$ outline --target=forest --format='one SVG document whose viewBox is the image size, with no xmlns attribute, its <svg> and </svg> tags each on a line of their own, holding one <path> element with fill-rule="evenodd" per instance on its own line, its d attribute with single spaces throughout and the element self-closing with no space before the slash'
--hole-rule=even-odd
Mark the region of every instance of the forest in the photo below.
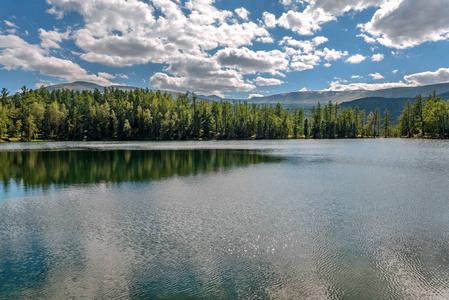
<svg viewBox="0 0 449 300">
<path fill-rule="evenodd" d="M 154 92 L 147 89 L 138 89 L 127 91 L 111 88 L 92 91 L 54 90 L 50 92 L 44 87 L 34 90 L 28 90 L 25 86 L 12 96 L 7 89 L 3 88 L 0 93 L 0 137 L 1 141 L 64 140 L 176 140 L 199 139 L 275 139 L 298 138 L 355 138 L 400 137 L 449 138 L 449 103 L 434 93 L 426 98 L 419 94 L 413 101 L 407 102 L 401 115 L 396 122 L 386 108 L 382 113 L 378 107 L 374 111 L 366 112 L 356 107 L 343 107 L 336 103 L 318 104 L 307 114 L 301 109 L 285 109 L 280 105 L 259 105 L 242 101 L 214 101 L 197 99 L 195 95 L 179 93 L 175 98 L 170 93 Z"/>
</svg>

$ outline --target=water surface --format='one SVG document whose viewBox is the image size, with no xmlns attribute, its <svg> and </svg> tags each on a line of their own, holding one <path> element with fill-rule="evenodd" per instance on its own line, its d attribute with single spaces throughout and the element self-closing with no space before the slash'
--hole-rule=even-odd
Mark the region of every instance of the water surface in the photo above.
<svg viewBox="0 0 449 300">
<path fill-rule="evenodd" d="M 0 298 L 125 298 L 183 299 L 187 298 L 234 299 L 449 299 L 449 217 L 447 187 L 449 183 L 449 143 L 442 141 L 408 140 L 296 140 L 292 141 L 87 143 L 0 144 Z"/>
</svg>

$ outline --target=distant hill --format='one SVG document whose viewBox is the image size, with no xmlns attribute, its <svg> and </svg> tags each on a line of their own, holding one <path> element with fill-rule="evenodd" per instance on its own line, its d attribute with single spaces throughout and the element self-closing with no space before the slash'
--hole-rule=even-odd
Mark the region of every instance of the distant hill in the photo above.
<svg viewBox="0 0 449 300">
<path fill-rule="evenodd" d="M 303 108 L 307 114 L 313 106 L 316 106 L 319 102 L 323 105 L 330 101 L 334 103 L 338 102 L 344 107 L 350 106 L 353 108 L 357 106 L 368 113 L 379 107 L 382 113 L 386 107 L 395 119 L 401 114 L 407 100 L 409 99 L 413 102 L 416 95 L 421 94 L 425 97 L 433 93 L 434 89 L 443 99 L 449 99 L 449 83 L 443 83 L 439 84 L 422 86 L 394 88 L 371 91 L 366 90 L 346 91 L 313 91 L 297 92 L 278 94 L 262 97 L 255 97 L 245 101 L 258 104 L 275 104 L 280 103 L 286 108 Z M 103 91 L 104 87 L 93 83 L 78 81 L 77 82 L 57 84 L 46 88 L 50 91 L 57 89 L 64 89 L 81 91 L 84 90 L 93 91 L 96 89 Z M 203 95 L 195 95 L 200 99 L 206 99 L 218 101 L 223 98 L 213 95 L 207 96 Z M 133 90 L 137 87 L 127 86 L 109 86 L 123 90 Z M 175 98 L 180 92 L 173 91 L 161 91 L 169 93 Z M 188 95 L 194 95 L 194 93 L 187 91 Z M 226 99 L 229 100 L 244 101 L 237 99 Z"/>
<path fill-rule="evenodd" d="M 341 103 L 344 103 L 355 100 L 369 98 L 383 98 L 390 99 L 407 98 L 414 99 L 416 95 L 421 94 L 425 97 L 433 93 L 434 89 L 440 95 L 449 95 L 449 83 L 443 83 L 439 84 L 429 85 L 423 86 L 394 88 L 371 91 L 366 90 L 344 91 L 314 91 L 296 92 L 251 98 L 248 102 L 262 104 L 275 104 L 279 102 L 286 107 L 291 107 L 310 108 L 320 102 L 323 104 L 329 101 Z"/>
<path fill-rule="evenodd" d="M 414 98 L 394 98 L 373 97 L 369 97 L 346 102 L 341 105 L 346 108 L 350 106 L 352 109 L 358 106 L 360 110 L 365 110 L 366 114 L 378 108 L 380 109 L 382 116 L 386 108 L 387 108 L 392 117 L 392 119 L 396 122 L 398 118 L 402 113 L 406 102 L 410 99 L 413 105 Z"/>
<path fill-rule="evenodd" d="M 106 86 L 102 86 L 94 83 L 79 81 L 70 83 L 64 83 L 47 86 L 46 89 L 50 92 L 54 90 L 62 90 L 64 89 L 78 91 L 83 91 L 85 90 L 93 92 L 97 89 L 102 92 Z M 107 87 L 127 91 L 136 89 L 137 87 L 130 86 L 116 85 L 112 85 Z M 213 95 L 206 96 L 202 95 L 195 95 L 200 99 L 206 99 L 219 101 L 223 98 Z M 173 97 L 176 97 L 180 92 L 160 90 L 163 92 L 171 93 Z M 151 91 L 155 92 L 158 90 L 150 89 Z M 187 92 L 188 94 L 192 95 L 195 93 Z"/>
</svg>

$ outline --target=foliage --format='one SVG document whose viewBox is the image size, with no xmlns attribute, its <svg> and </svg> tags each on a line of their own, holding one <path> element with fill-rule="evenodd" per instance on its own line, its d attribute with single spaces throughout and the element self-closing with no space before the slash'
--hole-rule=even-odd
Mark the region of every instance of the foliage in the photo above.
<svg viewBox="0 0 449 300">
<path fill-rule="evenodd" d="M 205 139 L 274 139 L 297 138 L 339 138 L 411 136 L 447 137 L 449 129 L 448 104 L 435 94 L 424 100 L 421 95 L 417 96 L 413 105 L 408 101 L 399 120 L 399 124 L 396 129 L 391 116 L 387 109 L 382 115 L 379 108 L 367 114 L 357 107 L 343 106 L 329 102 L 323 106 L 319 103 L 312 111 L 308 119 L 302 109 L 284 109 L 279 103 L 275 106 L 250 104 L 245 101 L 219 101 L 201 100 L 191 95 L 179 93 L 175 99 L 170 93 L 154 92 L 147 89 L 138 89 L 127 91 L 111 88 L 93 92 L 85 91 L 55 90 L 50 92 L 44 88 L 36 90 L 29 90 L 23 87 L 21 92 L 10 96 L 6 89 L 1 89 L 0 114 L 0 138 L 7 140 L 22 140 L 26 141 L 39 139 L 52 140 L 166 140 Z"/>
</svg>

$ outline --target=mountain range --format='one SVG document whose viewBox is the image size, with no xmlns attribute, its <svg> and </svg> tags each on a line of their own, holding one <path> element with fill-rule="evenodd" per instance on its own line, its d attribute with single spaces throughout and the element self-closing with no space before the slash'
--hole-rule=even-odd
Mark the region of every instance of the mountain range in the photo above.
<svg viewBox="0 0 449 300">
<path fill-rule="evenodd" d="M 233 101 L 248 101 L 249 103 L 264 104 L 274 104 L 281 103 L 284 107 L 291 108 L 300 108 L 308 110 L 320 103 L 323 105 L 330 101 L 334 103 L 338 102 L 345 107 L 351 106 L 353 108 L 356 106 L 368 112 L 373 111 L 376 107 L 380 108 L 382 112 L 387 108 L 394 117 L 399 116 L 408 98 L 413 102 L 416 95 L 420 94 L 426 97 L 434 92 L 434 91 L 444 99 L 449 98 L 449 83 L 441 83 L 437 84 L 411 87 L 403 87 L 375 90 L 331 91 L 306 91 L 285 93 L 247 99 L 223 99 Z M 64 89 L 81 91 L 86 90 L 93 91 L 97 89 L 101 91 L 106 87 L 88 82 L 77 81 L 77 82 L 57 84 L 46 87 L 50 91 L 57 89 Z M 213 95 L 196 95 L 200 99 L 220 100 L 223 98 Z M 130 86 L 109 86 L 123 90 L 132 90 L 137 88 Z M 169 91 L 161 91 L 170 93 L 175 97 L 179 92 Z"/>
</svg>

